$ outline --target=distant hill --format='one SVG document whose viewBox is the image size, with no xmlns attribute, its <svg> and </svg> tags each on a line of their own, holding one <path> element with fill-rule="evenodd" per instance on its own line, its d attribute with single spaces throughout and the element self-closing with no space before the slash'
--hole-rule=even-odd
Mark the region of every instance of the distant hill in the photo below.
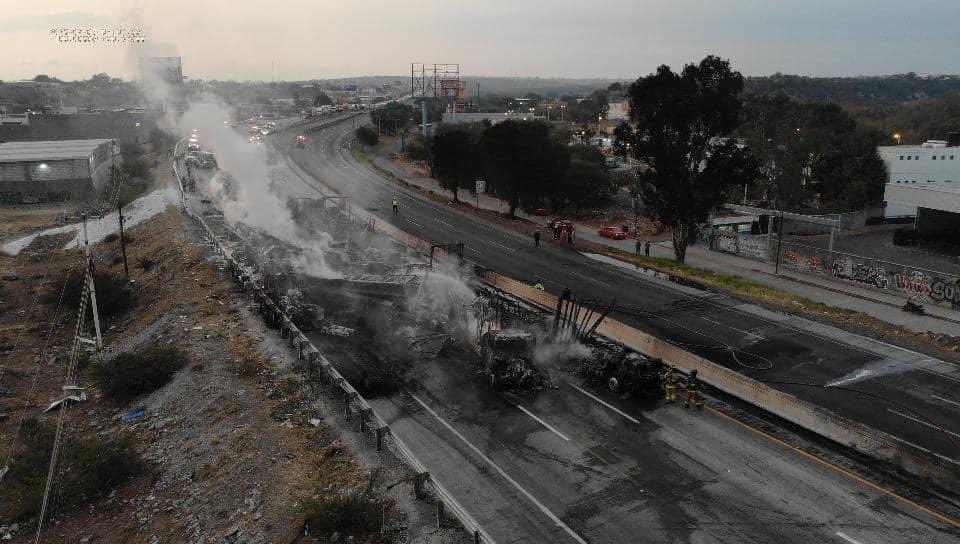
<svg viewBox="0 0 960 544">
<path fill-rule="evenodd" d="M 912 73 L 886 76 L 840 77 L 810 77 L 777 73 L 771 76 L 757 77 L 747 77 L 745 84 L 745 92 L 766 95 L 785 95 L 801 101 L 814 102 L 834 102 L 846 106 L 888 106 L 921 101 L 932 98 L 937 98 L 960 91 L 960 75 L 948 75 L 924 76 Z"/>
</svg>

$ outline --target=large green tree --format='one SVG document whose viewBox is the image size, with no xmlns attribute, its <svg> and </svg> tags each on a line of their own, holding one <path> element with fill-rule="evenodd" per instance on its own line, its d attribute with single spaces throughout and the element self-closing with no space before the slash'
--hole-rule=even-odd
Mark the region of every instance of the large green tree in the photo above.
<svg viewBox="0 0 960 544">
<path fill-rule="evenodd" d="M 634 154 L 651 167 L 641 175 L 641 192 L 646 210 L 671 228 L 676 260 L 684 262 L 688 244 L 695 238 L 697 226 L 706 219 L 710 211 L 722 202 L 726 189 L 735 184 L 752 183 L 756 176 L 756 169 L 746 152 L 727 138 L 738 125 L 741 106 L 739 95 L 743 87 L 743 78 L 740 73 L 731 69 L 729 62 L 709 55 L 699 63 L 686 65 L 680 73 L 675 73 L 666 65 L 659 67 L 656 73 L 637 79 L 629 88 L 631 120 L 638 126 L 629 136 Z"/>
<path fill-rule="evenodd" d="M 376 108 L 370 112 L 371 124 L 376 127 L 379 126 L 380 130 L 384 133 L 395 135 L 410 124 L 415 117 L 419 115 L 416 109 L 412 106 L 393 101 Z"/>
<path fill-rule="evenodd" d="M 532 122 L 508 120 L 486 129 L 481 140 L 484 157 L 484 170 L 492 193 L 508 200 L 510 217 L 513 217 L 518 206 L 537 207 L 554 190 L 553 186 L 562 180 L 569 164 L 569 152 L 566 146 L 553 137 L 550 125 L 544 122 Z"/>
<path fill-rule="evenodd" d="M 431 141 L 432 172 L 442 188 L 452 192 L 454 202 L 458 202 L 458 193 L 459 189 L 473 190 L 480 171 L 481 163 L 479 146 L 473 133 L 469 128 L 460 126 L 449 127 L 438 131 Z"/>
<path fill-rule="evenodd" d="M 861 128 L 849 113 L 836 104 L 799 102 L 784 96 L 750 96 L 744 102 L 743 121 L 737 132 L 745 140 L 752 151 L 763 163 L 763 175 L 757 186 L 756 199 L 764 200 L 769 206 L 801 212 L 835 213 L 859 209 L 879 202 L 887 176 L 885 168 L 876 150 L 883 137 L 880 133 Z"/>
</svg>

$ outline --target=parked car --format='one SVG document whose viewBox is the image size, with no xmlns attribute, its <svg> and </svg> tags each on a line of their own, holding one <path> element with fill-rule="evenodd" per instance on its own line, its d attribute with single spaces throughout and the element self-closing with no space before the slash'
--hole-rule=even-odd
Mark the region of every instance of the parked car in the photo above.
<svg viewBox="0 0 960 544">
<path fill-rule="evenodd" d="M 541 207 L 534 209 L 531 211 L 532 215 L 539 216 L 545 216 L 549 214 L 549 210 L 545 208 Z"/>
<path fill-rule="evenodd" d="M 549 229 L 554 229 L 559 226 L 561 227 L 570 226 L 572 225 L 572 222 L 568 220 L 559 218 L 554 218 L 549 220 L 546 224 Z"/>
<path fill-rule="evenodd" d="M 598 234 L 605 237 L 617 240 L 622 240 L 627 238 L 628 234 L 621 226 L 601 226 L 598 230 Z"/>
</svg>

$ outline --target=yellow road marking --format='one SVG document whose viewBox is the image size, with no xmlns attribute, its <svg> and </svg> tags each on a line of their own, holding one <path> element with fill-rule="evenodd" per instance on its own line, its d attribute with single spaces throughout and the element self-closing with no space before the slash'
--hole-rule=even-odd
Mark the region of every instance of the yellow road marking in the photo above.
<svg viewBox="0 0 960 544">
<path fill-rule="evenodd" d="M 939 512 L 901 495 L 874 482 L 868 480 L 815 454 L 811 453 L 791 444 L 734 417 L 709 406 L 704 406 L 705 409 L 712 413 L 746 428 L 780 445 L 858 482 L 881 493 L 924 512 L 938 520 L 955 528 L 960 528 L 960 520 Z"/>
</svg>

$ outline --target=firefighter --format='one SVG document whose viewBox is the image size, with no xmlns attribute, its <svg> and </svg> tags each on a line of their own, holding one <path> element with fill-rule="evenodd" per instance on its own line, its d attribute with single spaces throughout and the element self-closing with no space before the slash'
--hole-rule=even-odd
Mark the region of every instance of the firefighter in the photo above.
<svg viewBox="0 0 960 544">
<path fill-rule="evenodd" d="M 395 214 L 399 213 L 399 201 L 398 197 L 394 196 L 392 199 L 392 205 L 393 213 Z"/>
<path fill-rule="evenodd" d="M 534 231 L 533 235 L 534 243 L 535 247 L 540 247 L 540 242 L 541 234 L 539 230 L 539 229 Z"/>
<path fill-rule="evenodd" d="M 677 398 L 677 393 L 679 382 L 679 378 L 674 368 L 670 368 L 665 378 L 665 398 L 667 402 L 672 403 L 676 402 Z"/>
<path fill-rule="evenodd" d="M 697 370 L 692 370 L 688 377 L 686 387 L 686 393 L 684 405 L 685 408 L 689 408 L 691 400 L 697 409 L 702 409 L 703 405 L 703 400 L 699 390 L 700 386 L 697 374 Z"/>
</svg>

